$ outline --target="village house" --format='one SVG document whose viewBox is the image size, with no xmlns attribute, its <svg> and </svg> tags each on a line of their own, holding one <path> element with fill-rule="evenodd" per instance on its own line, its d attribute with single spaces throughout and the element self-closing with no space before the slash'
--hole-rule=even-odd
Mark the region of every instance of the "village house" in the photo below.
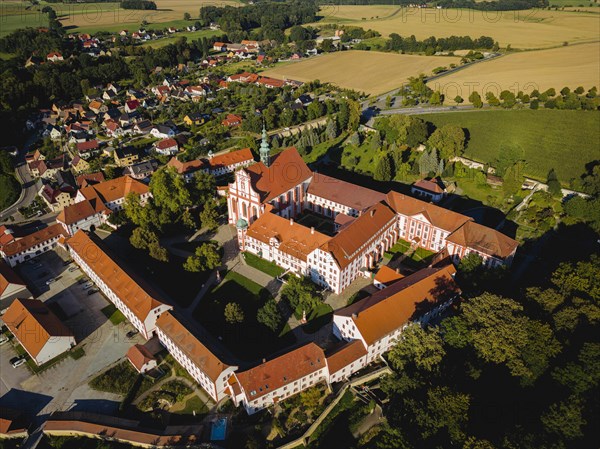
<svg viewBox="0 0 600 449">
<path fill-rule="evenodd" d="M 191 113 L 186 115 L 183 120 L 185 124 L 189 126 L 198 125 L 204 123 L 204 118 L 201 113 L 197 112 L 193 113 Z"/>
<path fill-rule="evenodd" d="M 3 316 L 3 321 L 31 358 L 38 366 L 42 365 L 74 347 L 76 343 L 74 335 L 60 320 L 44 302 L 34 299 L 21 299 L 14 301 Z"/>
<path fill-rule="evenodd" d="M 93 156 L 100 153 L 99 144 L 96 139 L 82 142 L 76 144 L 76 150 L 79 156 L 84 159 L 88 159 Z"/>
<path fill-rule="evenodd" d="M 148 178 L 157 170 L 158 164 L 155 160 L 146 160 L 148 161 L 139 162 L 127 167 L 123 170 L 123 174 L 131 177 L 137 180 L 144 180 Z"/>
<path fill-rule="evenodd" d="M 72 160 L 71 163 L 71 167 L 76 175 L 77 174 L 83 173 L 89 170 L 90 166 L 88 162 L 80 156 L 76 155 Z"/>
<path fill-rule="evenodd" d="M 155 142 L 154 147 L 155 151 L 160 154 L 168 156 L 176 154 L 179 150 L 178 144 L 176 140 L 172 138 L 167 138 L 162 140 Z"/>
<path fill-rule="evenodd" d="M 139 151 L 133 147 L 129 146 L 125 147 L 116 148 L 113 154 L 115 162 L 119 167 L 125 167 L 131 165 L 135 163 L 139 160 Z"/>
<path fill-rule="evenodd" d="M 226 127 L 235 127 L 241 125 L 242 121 L 242 117 L 238 115 L 232 114 L 227 114 L 226 119 L 222 120 L 221 124 Z"/>
<path fill-rule="evenodd" d="M 69 252 L 74 261 L 82 270 L 96 285 L 107 299 L 113 303 L 125 316 L 128 320 L 140 333 L 144 338 L 149 339 L 156 333 L 156 326 L 157 318 L 164 312 L 172 308 L 155 292 L 147 284 L 138 282 L 125 271 L 121 262 L 117 263 L 105 250 L 96 239 L 91 237 L 85 232 L 80 230 L 66 242 Z"/>
<path fill-rule="evenodd" d="M 49 52 L 46 58 L 48 60 L 47 61 L 55 63 L 55 62 L 64 61 L 64 59 L 61 53 L 57 52 Z"/>
<path fill-rule="evenodd" d="M 74 203 L 76 191 L 73 187 L 69 186 L 58 187 L 51 184 L 46 184 L 39 190 L 38 194 L 50 209 L 54 212 L 60 212 L 66 207 Z"/>
<path fill-rule="evenodd" d="M 163 139 L 170 138 L 175 136 L 175 130 L 168 126 L 161 124 L 157 125 L 154 125 L 150 132 L 150 134 L 154 137 Z"/>
</svg>

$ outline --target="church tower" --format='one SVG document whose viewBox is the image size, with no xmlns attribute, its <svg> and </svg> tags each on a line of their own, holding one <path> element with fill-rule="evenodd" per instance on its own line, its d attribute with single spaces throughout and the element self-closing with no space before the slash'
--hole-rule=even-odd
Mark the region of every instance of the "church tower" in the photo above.
<svg viewBox="0 0 600 449">
<path fill-rule="evenodd" d="M 262 135 L 262 139 L 259 151 L 260 153 L 260 160 L 265 166 L 270 167 L 270 148 L 267 139 L 267 134 L 266 129 L 264 123 L 263 124 Z"/>
</svg>

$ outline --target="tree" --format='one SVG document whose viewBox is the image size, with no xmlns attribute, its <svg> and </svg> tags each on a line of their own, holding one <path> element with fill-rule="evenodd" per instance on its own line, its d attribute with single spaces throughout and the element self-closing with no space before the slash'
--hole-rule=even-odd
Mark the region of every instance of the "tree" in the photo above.
<svg viewBox="0 0 600 449">
<path fill-rule="evenodd" d="M 493 92 L 489 91 L 485 95 L 487 103 L 491 106 L 499 106 L 500 104 L 500 100 L 495 96 Z"/>
<path fill-rule="evenodd" d="M 388 355 L 391 365 L 398 371 L 405 371 L 409 365 L 421 370 L 430 373 L 439 369 L 439 365 L 445 355 L 445 351 L 442 339 L 437 328 L 432 327 L 425 329 L 417 324 L 413 324 L 405 329 L 402 333 L 398 342 L 391 350 Z"/>
<path fill-rule="evenodd" d="M 308 312 L 321 303 L 321 298 L 317 291 L 317 287 L 307 277 L 299 278 L 291 275 L 286 285 L 281 289 L 281 298 L 286 301 L 287 301 L 291 308 L 300 312 L 304 311 Z"/>
<path fill-rule="evenodd" d="M 220 265 L 221 258 L 217 246 L 213 243 L 204 243 L 196 249 L 194 255 L 189 256 L 184 263 L 184 269 L 193 272 L 197 272 L 209 270 L 213 270 Z"/>
<path fill-rule="evenodd" d="M 190 13 L 186 12 L 185 12 L 183 16 L 183 20 L 187 21 L 191 20 L 191 16 Z"/>
<path fill-rule="evenodd" d="M 263 306 L 257 310 L 257 321 L 270 329 L 275 332 L 280 328 L 283 320 L 278 307 L 276 300 L 272 298 L 267 300 Z"/>
<path fill-rule="evenodd" d="M 429 99 L 429 103 L 432 105 L 439 105 L 443 104 L 443 95 L 438 91 L 434 91 L 431 95 Z"/>
<path fill-rule="evenodd" d="M 464 102 L 463 98 L 459 95 L 457 95 L 454 99 L 455 103 L 460 104 L 462 104 Z"/>
<path fill-rule="evenodd" d="M 586 426 L 586 421 L 582 415 L 582 404 L 575 396 L 567 401 L 552 404 L 547 412 L 541 418 L 542 423 L 548 432 L 559 436 L 568 440 L 572 440 L 583 436 L 582 427 Z"/>
<path fill-rule="evenodd" d="M 392 168 L 390 158 L 387 153 L 383 153 L 379 155 L 379 159 L 375 168 L 374 175 L 374 179 L 378 181 L 390 181 L 392 178 Z"/>
<path fill-rule="evenodd" d="M 154 173 L 150 182 L 150 190 L 153 196 L 154 204 L 163 209 L 173 214 L 180 213 L 183 209 L 193 206 L 192 198 L 183 178 L 179 176 L 173 167 L 165 167 Z"/>
<path fill-rule="evenodd" d="M 224 316 L 227 323 L 232 324 L 237 324 L 243 322 L 245 317 L 243 311 L 241 307 L 238 303 L 234 302 L 230 302 L 225 305 L 224 311 Z"/>
<path fill-rule="evenodd" d="M 438 434 L 442 429 L 446 430 L 452 442 L 457 443 L 463 441 L 465 437 L 464 430 L 468 421 L 468 415 L 470 400 L 468 395 L 454 391 L 448 387 L 443 386 L 441 387 L 435 387 L 427 391 L 427 396 L 424 407 L 416 407 L 415 413 L 417 422 L 422 430 L 422 436 L 426 439 Z"/>
<path fill-rule="evenodd" d="M 150 257 L 163 262 L 169 262 L 169 256 L 168 251 L 157 242 L 154 242 L 150 244 L 149 243 L 148 248 Z"/>
<path fill-rule="evenodd" d="M 199 216 L 201 227 L 206 228 L 212 231 L 218 227 L 218 221 L 219 215 L 217 202 L 212 198 L 206 202 Z"/>
<path fill-rule="evenodd" d="M 483 107 L 483 103 L 480 95 L 477 91 L 473 91 L 469 96 L 468 99 L 471 104 L 476 108 L 481 108 Z"/>
<path fill-rule="evenodd" d="M 337 125 L 335 120 L 328 120 L 325 132 L 328 139 L 331 140 L 335 139 L 338 135 Z"/>
<path fill-rule="evenodd" d="M 551 329 L 548 325 L 528 318 L 523 311 L 523 306 L 511 299 L 485 293 L 462 304 L 460 314 L 450 320 L 453 324 L 449 327 L 443 326 L 446 334 L 448 330 L 459 329 L 464 333 L 460 336 L 463 341 L 462 345 L 471 345 L 479 357 L 486 362 L 506 365 L 512 375 L 521 378 L 522 384 L 529 385 L 547 369 L 550 359 L 560 352 L 560 345 L 555 338 Z M 457 337 L 451 336 L 447 341 L 452 344 L 458 341 Z"/>
<path fill-rule="evenodd" d="M 555 171 L 553 167 L 549 172 L 547 176 L 547 180 L 548 190 L 550 194 L 554 197 L 562 197 L 562 188 Z"/>
<path fill-rule="evenodd" d="M 132 246 L 138 249 L 148 249 L 149 245 L 154 243 L 158 243 L 159 240 L 157 234 L 154 232 L 145 228 L 139 227 L 133 230 L 132 234 L 129 239 Z"/>
<path fill-rule="evenodd" d="M 495 169 L 495 174 L 501 177 L 504 177 L 505 173 L 508 169 L 524 159 L 524 152 L 522 148 L 518 145 L 509 143 L 504 143 L 499 148 L 498 155 L 494 163 Z"/>
<path fill-rule="evenodd" d="M 325 39 L 321 42 L 320 49 L 324 52 L 330 52 L 335 51 L 336 48 L 331 39 Z"/>
<path fill-rule="evenodd" d="M 323 396 L 320 390 L 314 387 L 303 391 L 300 395 L 300 402 L 303 408 L 307 410 L 313 410 L 319 406 L 322 396 Z"/>
<path fill-rule="evenodd" d="M 448 160 L 456 156 L 460 156 L 464 150 L 465 144 L 465 133 L 461 127 L 454 125 L 446 124 L 440 128 L 436 129 L 428 139 L 428 144 L 439 151 L 439 157 L 444 160 Z"/>
</svg>

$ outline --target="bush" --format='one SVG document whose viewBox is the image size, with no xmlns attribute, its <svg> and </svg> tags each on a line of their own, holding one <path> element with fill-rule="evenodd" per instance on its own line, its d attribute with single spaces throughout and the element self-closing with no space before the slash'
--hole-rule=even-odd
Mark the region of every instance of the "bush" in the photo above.
<svg viewBox="0 0 600 449">
<path fill-rule="evenodd" d="M 133 385 L 136 379 L 138 374 L 128 361 L 124 361 L 101 374 L 90 381 L 89 386 L 95 390 L 108 392 L 123 395 L 127 394 Z"/>
</svg>

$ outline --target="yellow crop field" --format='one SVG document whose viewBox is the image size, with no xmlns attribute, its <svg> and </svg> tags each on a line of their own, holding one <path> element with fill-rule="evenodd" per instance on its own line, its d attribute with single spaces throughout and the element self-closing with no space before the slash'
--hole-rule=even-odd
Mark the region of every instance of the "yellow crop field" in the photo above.
<svg viewBox="0 0 600 449">
<path fill-rule="evenodd" d="M 403 36 L 415 35 L 417 39 L 424 39 L 431 36 L 444 37 L 455 35 L 468 35 L 475 38 L 483 35 L 490 36 L 499 42 L 502 47 L 509 45 L 521 49 L 546 48 L 560 45 L 565 41 L 571 43 L 598 41 L 600 36 L 600 21 L 598 15 L 584 12 L 536 10 L 498 12 L 455 9 L 434 9 L 400 8 L 396 6 L 333 6 L 323 6 L 320 14 L 324 17 L 320 23 L 333 23 L 358 26 L 378 31 L 385 36 L 395 32 Z"/>
<path fill-rule="evenodd" d="M 552 49 L 510 54 L 491 61 L 480 63 L 432 81 L 428 84 L 432 89 L 441 91 L 449 100 L 461 95 L 465 100 L 473 89 L 480 93 L 490 91 L 497 95 L 503 90 L 531 92 L 534 88 L 542 91 L 552 87 L 558 91 L 567 85 L 572 89 L 582 85 L 586 90 L 594 86 L 600 87 L 600 43 L 592 43 Z"/>
<path fill-rule="evenodd" d="M 318 79 L 323 82 L 330 82 L 341 87 L 348 88 L 374 95 L 383 93 L 399 87 L 411 76 L 416 76 L 422 73 L 429 75 L 434 68 L 460 62 L 460 58 L 410 55 L 363 51 L 346 51 L 326 54 L 299 62 L 291 63 L 265 71 L 263 74 L 281 79 L 287 78 L 306 82 Z"/>
</svg>

